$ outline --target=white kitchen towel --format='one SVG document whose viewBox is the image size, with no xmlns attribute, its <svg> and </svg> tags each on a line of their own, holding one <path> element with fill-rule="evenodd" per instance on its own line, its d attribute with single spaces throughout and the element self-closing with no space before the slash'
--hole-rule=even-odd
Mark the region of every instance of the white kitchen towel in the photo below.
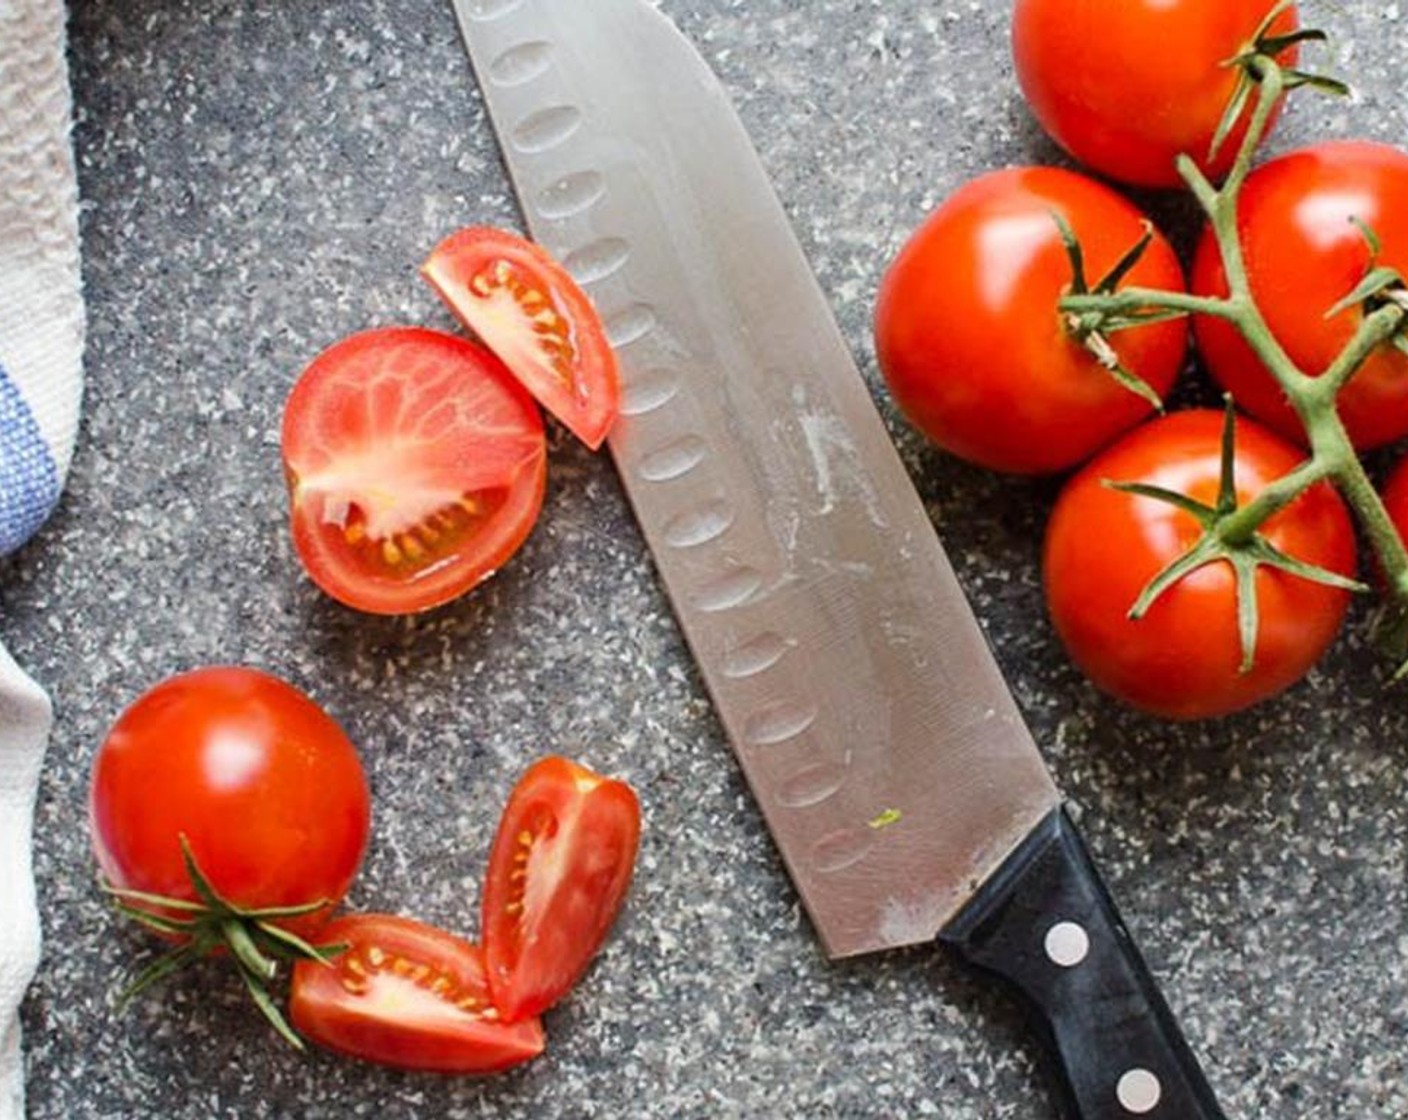
<svg viewBox="0 0 1408 1120">
<path fill-rule="evenodd" d="M 21 546 L 45 520 L 57 502 L 72 455 L 82 391 L 83 308 L 80 283 L 76 177 L 70 142 L 71 98 L 65 56 L 65 12 L 62 0 L 0 0 L 0 556 Z M 52 715 L 48 698 L 0 645 L 0 1120 L 21 1120 L 24 1092 L 18 1007 L 39 960 L 39 930 L 32 873 L 31 843 L 35 794 Z"/>
</svg>

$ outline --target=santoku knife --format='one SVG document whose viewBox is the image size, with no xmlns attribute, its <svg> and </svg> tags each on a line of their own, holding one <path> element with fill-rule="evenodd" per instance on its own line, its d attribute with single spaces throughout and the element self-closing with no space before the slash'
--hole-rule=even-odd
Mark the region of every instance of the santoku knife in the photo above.
<svg viewBox="0 0 1408 1120">
<path fill-rule="evenodd" d="M 529 229 L 592 293 L 622 363 L 624 413 L 610 437 L 611 451 L 679 621 L 747 778 L 828 955 L 841 957 L 938 939 L 1017 988 L 1055 1060 L 1063 1108 L 1084 1120 L 1140 1116 L 1186 1120 L 1221 1117 L 1207 1083 L 1089 861 L 917 495 L 745 132 L 716 78 L 666 18 L 643 0 L 456 0 L 457 15 Z"/>
</svg>

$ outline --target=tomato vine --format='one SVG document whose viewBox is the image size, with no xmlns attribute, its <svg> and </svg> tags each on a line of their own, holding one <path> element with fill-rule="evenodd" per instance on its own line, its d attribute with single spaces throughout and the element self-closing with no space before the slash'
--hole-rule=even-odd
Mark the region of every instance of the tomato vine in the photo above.
<svg viewBox="0 0 1408 1120">
<path fill-rule="evenodd" d="M 1236 61 L 1245 68 L 1256 88 L 1249 123 L 1231 170 L 1220 186 L 1215 186 L 1188 154 L 1178 157 L 1178 171 L 1207 217 L 1227 274 L 1228 293 L 1224 298 L 1130 286 L 1116 292 L 1070 293 L 1060 301 L 1060 310 L 1095 331 L 1118 329 L 1159 313 L 1213 316 L 1233 324 L 1279 385 L 1304 426 L 1310 456 L 1294 470 L 1262 489 L 1252 501 L 1217 518 L 1208 530 L 1230 552 L 1253 542 L 1261 525 L 1311 487 L 1327 480 L 1337 488 L 1356 516 L 1378 560 L 1384 583 L 1384 610 L 1378 629 L 1392 656 L 1402 661 L 1408 654 L 1408 549 L 1358 454 L 1339 413 L 1338 396 L 1371 354 L 1388 343 L 1403 346 L 1408 321 L 1408 287 L 1394 270 L 1375 266 L 1330 314 L 1358 302 L 1367 311 L 1355 333 L 1328 368 L 1318 373 L 1299 368 L 1273 333 L 1253 295 L 1238 229 L 1238 202 L 1256 152 L 1271 127 L 1278 104 L 1288 90 L 1304 84 L 1337 93 L 1345 88 L 1327 79 L 1310 80 L 1303 72 L 1285 69 L 1270 53 L 1255 53 Z M 1372 229 L 1362 228 L 1372 250 L 1376 242 Z M 1398 675 L 1408 674 L 1408 661 Z"/>
</svg>

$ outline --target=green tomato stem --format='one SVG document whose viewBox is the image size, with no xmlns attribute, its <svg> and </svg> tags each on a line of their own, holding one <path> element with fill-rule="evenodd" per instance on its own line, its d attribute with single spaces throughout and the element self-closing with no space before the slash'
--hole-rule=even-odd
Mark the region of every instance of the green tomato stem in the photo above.
<svg viewBox="0 0 1408 1120">
<path fill-rule="evenodd" d="M 1085 294 L 1065 296 L 1059 303 L 1060 311 L 1079 317 L 1092 312 L 1116 316 L 1156 306 L 1161 309 L 1214 316 L 1236 322 L 1241 313 L 1238 301 L 1136 287 L 1127 287 L 1107 296 Z"/>
<path fill-rule="evenodd" d="M 1289 505 L 1310 487 L 1331 477 L 1331 467 L 1318 457 L 1312 457 L 1292 471 L 1263 488 L 1251 502 L 1224 517 L 1218 524 L 1218 535 L 1226 543 L 1234 546 L 1248 543 L 1263 524 L 1271 517 Z"/>
<path fill-rule="evenodd" d="M 1401 329 L 1408 314 L 1408 309 L 1395 301 L 1376 310 L 1363 319 L 1354 336 L 1323 375 L 1313 381 L 1313 389 L 1331 398 L 1335 396 L 1359 369 L 1372 352 L 1389 340 Z"/>
</svg>

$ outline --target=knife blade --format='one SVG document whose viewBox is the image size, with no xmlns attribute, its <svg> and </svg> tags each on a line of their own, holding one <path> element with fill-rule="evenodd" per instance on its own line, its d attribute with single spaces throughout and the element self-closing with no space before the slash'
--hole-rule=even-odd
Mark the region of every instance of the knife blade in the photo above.
<svg viewBox="0 0 1408 1120">
<path fill-rule="evenodd" d="M 1081 1118 L 1149 1115 L 1187 1120 L 1221 1115 L 1200 1069 L 1094 870 L 778 199 L 721 84 L 667 18 L 643 0 L 453 0 L 471 59 L 529 230 L 591 292 L 621 362 L 624 406 L 608 445 L 674 610 L 746 778 L 826 952 L 836 958 L 939 939 L 1015 988 L 1056 1059 L 1062 1104 Z"/>
</svg>

